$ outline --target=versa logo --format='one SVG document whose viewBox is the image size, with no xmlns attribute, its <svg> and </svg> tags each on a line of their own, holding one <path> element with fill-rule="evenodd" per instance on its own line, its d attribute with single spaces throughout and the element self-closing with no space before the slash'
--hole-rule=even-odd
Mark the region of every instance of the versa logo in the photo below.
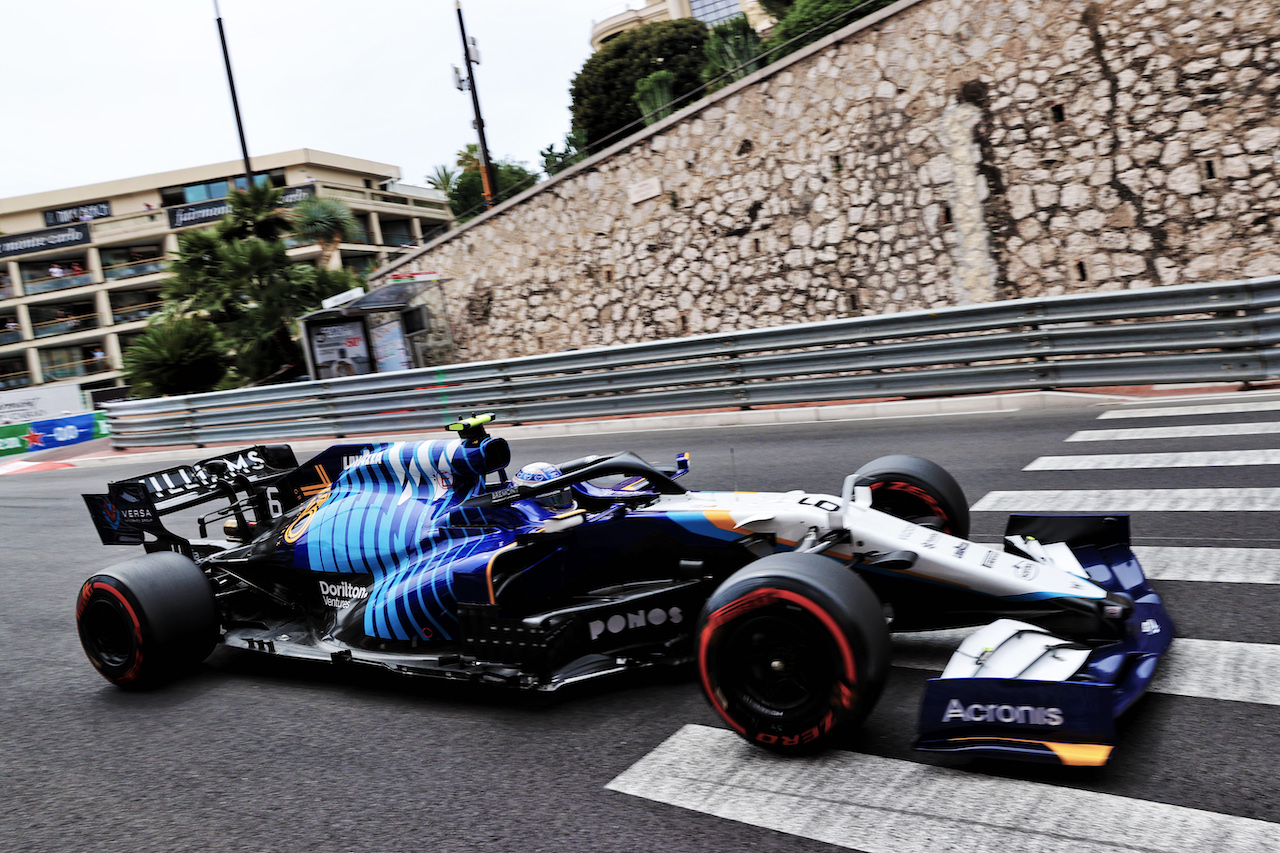
<svg viewBox="0 0 1280 853">
<path fill-rule="evenodd" d="M 1048 726 L 1061 726 L 1065 720 L 1061 708 L 1023 705 L 1017 706 L 1002 704 L 971 704 L 966 706 L 957 699 L 950 699 L 942 718 L 942 722 L 990 722 L 1013 723 Z"/>
<path fill-rule="evenodd" d="M 683 622 L 683 615 L 680 607 L 674 606 L 666 609 L 654 608 L 648 611 L 640 610 L 623 614 L 615 614 L 606 620 L 594 620 L 589 623 L 590 638 L 593 642 L 605 633 L 618 634 L 628 630 L 650 626 L 659 626 L 669 622 L 674 625 Z"/>
</svg>

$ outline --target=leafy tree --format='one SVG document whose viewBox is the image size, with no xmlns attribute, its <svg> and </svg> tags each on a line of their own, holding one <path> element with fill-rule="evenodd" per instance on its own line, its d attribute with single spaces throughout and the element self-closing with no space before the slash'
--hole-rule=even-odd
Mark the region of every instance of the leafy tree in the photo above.
<svg viewBox="0 0 1280 853">
<path fill-rule="evenodd" d="M 478 167 L 474 169 L 463 171 L 450 191 L 450 207 L 459 222 L 464 222 L 484 211 L 483 185 L 480 171 Z M 495 203 L 505 200 L 527 189 L 538 181 L 538 175 L 519 163 L 500 160 L 492 163 L 497 173 L 499 191 L 495 198 Z"/>
<path fill-rule="evenodd" d="M 762 7 L 777 20 L 784 18 L 787 12 L 796 0 L 759 0 Z"/>
<path fill-rule="evenodd" d="M 329 270 L 289 260 L 283 239 L 291 219 L 279 207 L 281 190 L 264 193 L 233 193 L 230 199 L 234 213 L 213 227 L 180 234 L 178 256 L 169 264 L 172 276 L 164 287 L 165 318 L 188 317 L 211 324 L 227 346 L 238 374 L 250 382 L 302 374 L 304 361 L 300 346 L 293 338 L 293 328 L 300 315 L 319 308 L 322 299 L 358 285 L 362 279 L 346 270 Z M 285 227 L 275 230 L 254 226 L 245 228 L 246 223 L 274 222 L 276 217 L 282 218 Z M 274 239 L 262 238 L 258 233 L 275 233 Z"/>
<path fill-rule="evenodd" d="M 637 81 L 636 89 L 631 98 L 636 104 L 646 125 L 650 125 L 672 114 L 673 110 L 670 104 L 674 96 L 673 91 L 675 76 L 670 70 L 660 70 Z"/>
<path fill-rule="evenodd" d="M 322 248 L 318 265 L 323 269 L 329 269 L 340 243 L 352 241 L 359 232 L 356 219 L 350 208 L 340 200 L 327 197 L 311 196 L 302 200 L 288 212 L 293 235 L 303 241 L 316 243 Z"/>
<path fill-rule="evenodd" d="M 642 116 L 632 97 L 638 81 L 660 70 L 670 71 L 675 78 L 671 91 L 676 99 L 701 87 L 700 71 L 704 62 L 702 47 L 707 38 L 707 30 L 699 20 L 686 18 L 648 24 L 622 33 L 611 39 L 587 60 L 571 84 L 573 127 L 583 135 L 586 145 L 594 147 L 616 132 L 638 121 Z"/>
<path fill-rule="evenodd" d="M 478 143 L 472 143 L 467 145 L 457 154 L 456 165 L 462 172 L 475 171 L 479 171 L 480 167 L 479 147 Z"/>
<path fill-rule="evenodd" d="M 891 4 L 895 0 L 795 0 L 784 16 L 775 27 L 764 47 L 772 49 L 767 60 L 771 62 L 814 42 L 855 21 Z M 791 44 L 785 44 L 794 38 L 798 40 Z"/>
<path fill-rule="evenodd" d="M 721 88 L 763 67 L 763 42 L 744 16 L 737 16 L 712 28 L 704 47 L 706 62 L 702 70 L 702 79 L 716 89 Z"/>
<path fill-rule="evenodd" d="M 587 155 L 585 136 L 579 130 L 573 130 L 564 137 L 564 151 L 557 152 L 554 143 L 539 152 L 543 160 L 543 170 L 548 177 L 584 159 Z"/>
<path fill-rule="evenodd" d="M 223 378 L 227 368 L 226 347 L 212 324 L 197 318 L 171 317 L 150 326 L 132 344 L 123 356 L 123 373 L 135 396 L 148 396 L 198 393 L 213 390 Z"/>
</svg>

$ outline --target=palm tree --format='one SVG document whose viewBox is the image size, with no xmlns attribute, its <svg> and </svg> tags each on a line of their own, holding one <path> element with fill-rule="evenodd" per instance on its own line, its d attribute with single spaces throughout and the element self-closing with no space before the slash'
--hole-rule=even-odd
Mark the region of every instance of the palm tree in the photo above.
<svg viewBox="0 0 1280 853">
<path fill-rule="evenodd" d="M 227 362 L 225 347 L 213 325 L 197 318 L 176 317 L 152 324 L 131 345 L 123 355 L 123 372 L 134 396 L 149 396 L 205 392 L 214 389 L 226 373 Z"/>
<path fill-rule="evenodd" d="M 305 242 L 316 242 L 321 248 L 319 267 L 329 269 L 340 243 L 352 241 L 359 231 L 355 218 L 350 208 L 339 200 L 325 197 L 313 196 L 302 200 L 291 210 L 289 219 L 294 236 Z"/>
<path fill-rule="evenodd" d="M 429 187 L 439 190 L 447 194 L 451 192 L 458 178 L 458 172 L 446 166 L 438 165 L 431 174 L 426 177 L 426 181 Z"/>
<path fill-rule="evenodd" d="M 456 164 L 463 172 L 480 171 L 479 148 L 478 143 L 470 143 L 462 150 L 458 152 Z"/>
<path fill-rule="evenodd" d="M 759 69 L 764 64 L 761 56 L 764 52 L 762 41 L 744 16 L 740 15 L 711 28 L 710 33 L 704 45 L 704 52 L 708 60 L 701 73 L 703 80 L 714 85 L 717 90 Z"/>
<path fill-rule="evenodd" d="M 669 103 L 674 99 L 673 89 L 676 78 L 673 72 L 666 70 L 660 70 L 637 81 L 632 99 L 640 110 L 646 127 L 672 114 L 673 110 Z"/>
<path fill-rule="evenodd" d="M 232 240 L 254 237 L 269 241 L 275 241 L 290 230 L 290 219 L 281 206 L 282 190 L 264 182 L 253 185 L 246 190 L 235 190 L 226 197 L 231 210 L 216 227 L 222 237 Z"/>
<path fill-rule="evenodd" d="M 323 269 L 308 263 L 295 263 L 289 258 L 282 236 L 296 230 L 295 218 L 278 209 L 279 193 L 235 193 L 231 213 L 213 228 L 188 231 L 178 236 L 179 250 L 170 265 L 171 276 L 161 294 L 167 305 L 158 323 L 181 317 L 209 324 L 216 330 L 241 378 L 256 382 L 275 376 L 302 373 L 303 353 L 293 334 L 298 317 L 319 307 L 324 298 L 359 285 L 362 280 L 347 271 Z M 355 227 L 350 211 L 338 201 L 341 210 L 336 213 L 325 204 L 309 219 L 316 228 L 309 238 L 335 245 Z M 334 202 L 330 199 L 314 199 L 318 202 Z M 326 209 L 330 215 L 318 215 Z"/>
</svg>

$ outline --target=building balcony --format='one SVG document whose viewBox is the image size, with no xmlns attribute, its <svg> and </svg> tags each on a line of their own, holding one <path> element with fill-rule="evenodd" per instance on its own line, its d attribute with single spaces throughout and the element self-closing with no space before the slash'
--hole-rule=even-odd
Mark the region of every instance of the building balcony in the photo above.
<svg viewBox="0 0 1280 853">
<path fill-rule="evenodd" d="M 0 345 L 20 342 L 22 338 L 21 330 L 15 329 L 0 330 Z"/>
<path fill-rule="evenodd" d="M 97 328 L 99 324 L 96 313 L 87 313 L 74 316 L 58 318 L 54 320 L 33 323 L 34 338 L 42 338 Z"/>
<path fill-rule="evenodd" d="M 24 293 L 28 295 L 72 288 L 93 283 L 94 278 L 92 273 L 83 273 L 75 275 L 51 276 L 27 280 L 23 284 Z"/>
<path fill-rule="evenodd" d="M 162 257 L 153 257 L 114 265 L 103 268 L 103 276 L 106 281 L 112 281 L 166 271 L 166 260 Z"/>
<path fill-rule="evenodd" d="M 114 307 L 112 312 L 113 322 L 117 324 L 128 323 L 146 319 L 159 311 L 164 304 L 162 300 L 118 307 Z"/>
<path fill-rule="evenodd" d="M 42 364 L 41 369 L 45 382 L 69 379 L 91 375 L 110 372 L 113 368 L 105 357 L 98 358 L 92 357 L 75 361 L 67 361 L 54 364 Z"/>
<path fill-rule="evenodd" d="M 13 388 L 24 387 L 31 384 L 31 377 L 29 372 L 25 370 L 14 372 L 0 373 L 0 388 L 6 389 Z"/>
<path fill-rule="evenodd" d="M 122 235 L 142 236 L 161 235 L 170 230 L 167 215 L 164 210 L 147 210 L 136 213 L 114 216 L 107 219 L 95 220 L 90 227 L 95 241 L 117 238 Z"/>
</svg>

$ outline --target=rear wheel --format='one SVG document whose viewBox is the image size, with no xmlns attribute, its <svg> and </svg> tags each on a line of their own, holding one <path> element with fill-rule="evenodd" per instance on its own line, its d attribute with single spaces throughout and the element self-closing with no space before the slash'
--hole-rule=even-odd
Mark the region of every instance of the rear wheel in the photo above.
<svg viewBox="0 0 1280 853">
<path fill-rule="evenodd" d="M 77 629 L 86 655 L 102 675 L 119 686 L 133 688 L 152 686 L 191 670 L 209 655 L 217 641 L 219 623 L 212 587 L 200 569 L 187 557 L 169 552 L 155 552 L 118 564 L 90 577 L 81 587 L 76 609 Z"/>
<path fill-rule="evenodd" d="M 858 469 L 855 474 L 857 485 L 870 485 L 872 492 L 872 508 L 903 519 L 935 527 L 955 537 L 967 539 L 970 531 L 970 517 L 967 499 L 957 481 L 940 465 L 922 457 L 900 454 L 877 458 Z"/>
<path fill-rule="evenodd" d="M 802 752 L 833 744 L 857 726 L 875 704 L 888 673 L 889 636 L 877 597 L 859 576 L 827 558 L 808 554 L 772 554 L 734 574 L 717 589 L 702 610 L 698 632 L 698 660 L 702 686 L 710 704 L 745 739 L 775 751 Z"/>
</svg>

